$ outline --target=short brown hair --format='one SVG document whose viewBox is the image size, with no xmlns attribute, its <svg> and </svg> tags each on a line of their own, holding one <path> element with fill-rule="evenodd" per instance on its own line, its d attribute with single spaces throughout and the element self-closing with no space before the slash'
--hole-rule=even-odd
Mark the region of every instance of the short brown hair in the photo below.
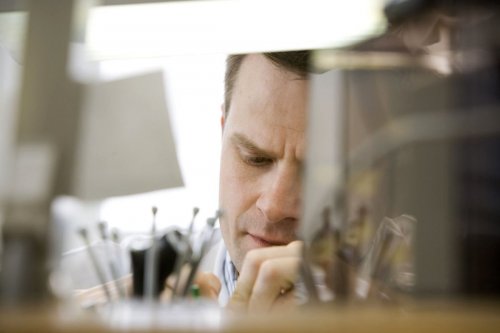
<svg viewBox="0 0 500 333">
<path fill-rule="evenodd" d="M 305 79 L 309 72 L 309 59 L 310 51 L 288 51 L 286 52 L 263 53 L 263 55 L 277 66 L 297 74 L 301 78 Z M 243 60 L 247 54 L 240 54 L 236 55 L 229 55 L 226 62 L 225 84 L 224 103 L 224 111 L 227 116 L 228 111 L 229 111 L 231 99 L 236 79 Z"/>
</svg>

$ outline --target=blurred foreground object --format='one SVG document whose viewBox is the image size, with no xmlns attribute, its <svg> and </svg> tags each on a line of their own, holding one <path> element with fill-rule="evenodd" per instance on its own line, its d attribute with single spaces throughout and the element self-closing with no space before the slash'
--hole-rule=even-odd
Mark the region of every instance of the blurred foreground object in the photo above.
<svg viewBox="0 0 500 333">
<path fill-rule="evenodd" d="M 386 9 L 391 26 L 386 34 L 344 49 L 316 51 L 312 65 L 319 74 L 313 75 L 306 179 L 304 220 L 302 234 L 310 249 L 304 256 L 314 262 L 317 237 L 330 229 L 330 247 L 330 262 L 339 262 L 332 284 L 333 299 L 339 301 L 360 293 L 358 280 L 370 277 L 367 285 L 377 284 L 384 297 L 394 292 L 410 295 L 441 297 L 470 296 L 500 296 L 500 263 L 495 259 L 500 256 L 500 88 L 500 8 L 492 2 L 437 1 L 393 1 Z M 411 271 L 387 270 L 386 256 L 390 256 L 397 223 L 385 217 L 410 215 L 417 220 L 408 258 L 415 258 L 404 266 Z M 330 212 L 325 226 L 325 209 Z M 380 242 L 380 233 L 389 238 Z M 369 257 L 363 257 L 369 248 Z M 380 230 L 392 230 L 389 234 Z M 308 274 L 315 275 L 312 268 Z"/>
</svg>

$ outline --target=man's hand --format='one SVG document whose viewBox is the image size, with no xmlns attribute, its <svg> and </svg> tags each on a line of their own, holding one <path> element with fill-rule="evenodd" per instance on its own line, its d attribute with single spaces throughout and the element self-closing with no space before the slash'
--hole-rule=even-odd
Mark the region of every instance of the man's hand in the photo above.
<svg viewBox="0 0 500 333">
<path fill-rule="evenodd" d="M 234 293 L 229 302 L 228 308 L 232 310 L 254 312 L 266 312 L 270 310 L 289 308 L 295 305 L 292 291 L 294 284 L 298 277 L 302 242 L 295 241 L 285 246 L 277 246 L 258 249 L 248 252 L 244 260 Z"/>
<path fill-rule="evenodd" d="M 199 286 L 200 290 L 200 295 L 203 297 L 217 301 L 219 293 L 221 289 L 221 283 L 217 277 L 213 273 L 205 272 L 201 272 L 196 275 L 195 283 Z"/>
<path fill-rule="evenodd" d="M 221 283 L 217 277 L 213 273 L 205 272 L 198 272 L 195 277 L 193 285 L 197 285 L 199 289 L 200 295 L 201 297 L 217 301 L 218 297 L 221 287 Z M 172 299 L 173 286 L 175 286 L 175 282 L 178 276 L 172 275 L 167 279 L 166 283 L 166 287 L 163 291 L 160 296 L 160 301 L 167 302 L 171 301 Z M 183 290 L 189 273 L 186 266 L 181 271 L 181 282 L 179 286 L 178 285 L 178 290 Z"/>
</svg>

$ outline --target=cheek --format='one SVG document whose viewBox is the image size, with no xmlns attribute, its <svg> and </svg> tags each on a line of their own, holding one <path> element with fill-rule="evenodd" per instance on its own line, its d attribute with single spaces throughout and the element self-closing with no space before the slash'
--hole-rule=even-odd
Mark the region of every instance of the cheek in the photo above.
<svg viewBox="0 0 500 333">
<path fill-rule="evenodd" d="M 235 255 L 232 250 L 237 242 L 237 232 L 236 217 L 240 214 L 242 202 L 240 187 L 242 187 L 238 175 L 237 164 L 233 157 L 227 149 L 223 149 L 221 154 L 220 173 L 219 196 L 219 206 L 223 213 L 220 223 L 221 232 L 226 244 L 226 246 L 232 255 Z"/>
<path fill-rule="evenodd" d="M 252 176 L 248 172 L 247 168 L 235 153 L 229 149 L 225 149 L 222 153 L 220 172 L 220 195 L 219 199 L 221 208 L 229 221 L 233 221 L 240 215 L 249 209 L 255 200 L 255 190 L 256 186 L 252 180 Z"/>
</svg>

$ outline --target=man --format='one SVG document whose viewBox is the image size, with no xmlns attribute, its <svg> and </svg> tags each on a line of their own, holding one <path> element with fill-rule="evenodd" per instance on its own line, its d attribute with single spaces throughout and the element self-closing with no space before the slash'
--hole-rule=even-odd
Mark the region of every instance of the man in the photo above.
<svg viewBox="0 0 500 333">
<path fill-rule="evenodd" d="M 228 57 L 225 87 L 225 99 L 221 116 L 222 140 L 219 201 L 222 209 L 221 230 L 225 246 L 219 253 L 218 269 L 216 273 L 222 284 L 220 300 L 223 305 L 229 300 L 229 308 L 262 312 L 279 307 L 293 305 L 292 289 L 298 273 L 300 242 L 295 241 L 301 210 L 301 175 L 305 152 L 306 113 L 308 92 L 307 67 L 308 52 L 301 51 L 265 54 L 236 55 Z"/>
<path fill-rule="evenodd" d="M 301 245 L 295 238 L 301 212 L 301 175 L 305 152 L 306 113 L 308 90 L 307 69 L 308 51 L 278 53 L 235 55 L 228 57 L 226 74 L 225 95 L 221 119 L 222 141 L 219 202 L 223 213 L 220 223 L 223 240 L 205 258 L 200 271 L 212 269 L 215 274 L 200 273 L 196 280 L 204 296 L 218 297 L 220 305 L 233 309 L 254 312 L 264 312 L 294 305 L 293 289 L 298 273 Z M 93 288 L 80 295 L 82 299 L 96 297 Z M 102 299 L 102 291 L 99 287 L 97 291 Z"/>
</svg>

